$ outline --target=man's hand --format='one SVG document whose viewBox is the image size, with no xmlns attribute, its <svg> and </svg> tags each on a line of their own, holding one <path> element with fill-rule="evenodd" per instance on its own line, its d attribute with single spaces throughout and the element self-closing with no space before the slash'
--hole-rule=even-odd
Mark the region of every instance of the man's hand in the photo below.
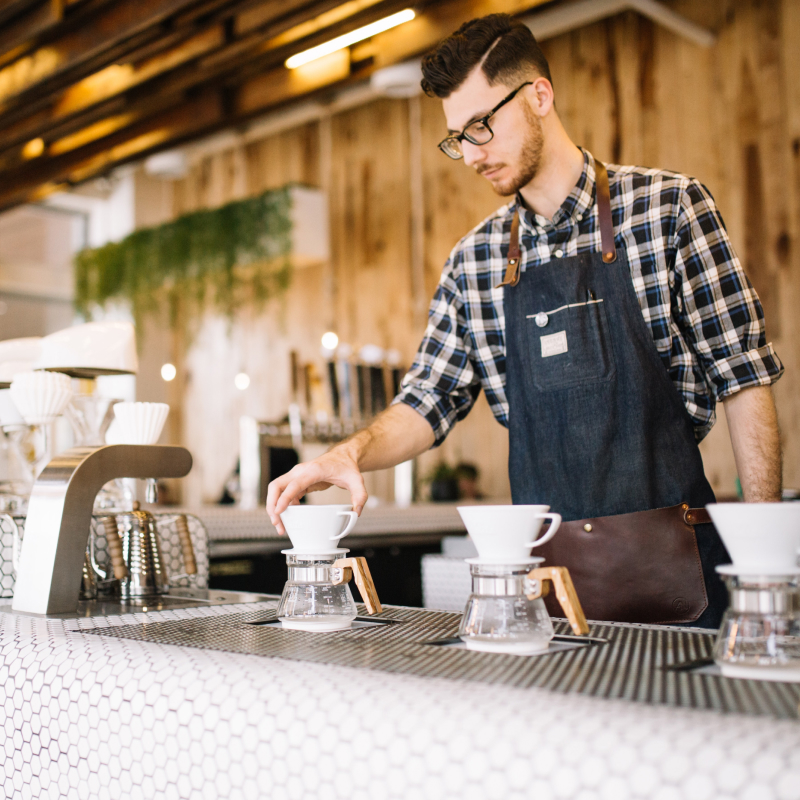
<svg viewBox="0 0 800 800">
<path fill-rule="evenodd" d="M 776 410 L 770 386 L 757 386 L 744 389 L 723 400 L 727 420 L 742 491 L 746 502 L 775 502 L 781 499 L 782 475 L 781 450 Z"/>
<path fill-rule="evenodd" d="M 289 472 L 271 482 L 268 489 L 267 508 L 271 521 L 281 535 L 286 535 L 279 515 L 291 504 L 295 504 L 308 492 L 323 490 L 335 485 L 350 491 L 354 510 L 360 515 L 368 496 L 361 472 L 389 468 L 408 460 L 430 448 L 435 440 L 433 430 L 425 418 L 406 404 L 398 403 L 380 414 L 368 428 L 359 432 L 313 461 L 299 464 Z"/>
<path fill-rule="evenodd" d="M 345 446 L 340 446 L 309 462 L 299 464 L 287 473 L 272 481 L 268 486 L 267 507 L 271 521 L 281 535 L 286 533 L 279 515 L 291 504 L 296 504 L 308 492 L 321 491 L 333 485 L 350 490 L 354 509 L 359 516 L 368 496 L 362 475 L 351 449 Z"/>
</svg>

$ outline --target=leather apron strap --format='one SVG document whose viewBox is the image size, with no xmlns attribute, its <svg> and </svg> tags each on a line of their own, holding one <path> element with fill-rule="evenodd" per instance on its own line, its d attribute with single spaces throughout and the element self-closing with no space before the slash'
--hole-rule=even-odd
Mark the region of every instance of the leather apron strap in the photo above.
<svg viewBox="0 0 800 800">
<path fill-rule="evenodd" d="M 616 251 L 614 237 L 613 220 L 610 201 L 610 190 L 607 170 L 604 164 L 599 161 L 595 160 L 595 181 L 598 216 L 601 238 L 601 250 L 604 263 L 613 263 L 616 259 Z M 503 279 L 496 288 L 507 286 L 515 286 L 519 283 L 521 272 L 521 254 L 519 242 L 519 214 L 517 208 L 512 219 L 507 257 L 506 271 Z"/>
<path fill-rule="evenodd" d="M 607 170 L 604 164 L 595 160 L 595 177 L 599 224 L 601 236 L 601 250 L 604 263 L 613 263 L 616 259 L 616 251 L 614 237 L 613 220 L 610 201 L 610 190 Z"/>
<path fill-rule="evenodd" d="M 520 277 L 520 257 L 519 234 L 519 217 L 518 210 L 515 210 L 512 220 L 511 226 L 506 272 L 503 280 L 496 288 L 504 286 L 515 286 L 519 283 Z"/>
</svg>

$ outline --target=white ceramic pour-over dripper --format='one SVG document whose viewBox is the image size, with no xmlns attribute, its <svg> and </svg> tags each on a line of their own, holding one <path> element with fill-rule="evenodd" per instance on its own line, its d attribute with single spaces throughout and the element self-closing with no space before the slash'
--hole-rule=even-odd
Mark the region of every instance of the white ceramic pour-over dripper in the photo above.
<svg viewBox="0 0 800 800">
<path fill-rule="evenodd" d="M 731 565 L 717 566 L 717 571 L 723 574 L 753 576 L 786 576 L 800 574 L 798 555 L 800 548 L 800 503 L 788 502 L 784 503 L 727 503 L 709 504 L 707 508 L 714 524 L 733 561 Z"/>
<path fill-rule="evenodd" d="M 561 522 L 561 515 L 549 512 L 548 505 L 477 505 L 457 508 L 479 554 L 478 559 L 467 559 L 468 563 L 521 565 L 540 563 L 543 559 L 531 555 L 531 549 L 547 542 L 556 534 Z M 551 525 L 545 534 L 537 539 L 544 519 L 551 519 Z"/>
<path fill-rule="evenodd" d="M 131 402 L 119 402 L 114 405 L 115 422 L 114 427 L 114 435 L 115 443 L 124 444 L 150 445 L 157 443 L 169 412 L 169 405 L 165 403 Z"/>
<path fill-rule="evenodd" d="M 352 530 L 359 518 L 351 505 L 291 505 L 280 516 L 289 537 L 293 545 L 292 549 L 281 551 L 286 554 L 310 556 L 317 555 L 333 555 L 349 552 L 338 547 L 338 542 Z"/>
<path fill-rule="evenodd" d="M 48 425 L 62 414 L 72 395 L 71 382 L 70 378 L 62 374 L 46 372 L 29 372 L 16 375 L 11 384 L 10 391 L 13 402 L 27 425 Z"/>
<path fill-rule="evenodd" d="M 169 405 L 164 403 L 134 402 L 117 402 L 113 408 L 115 417 L 106 433 L 106 443 L 123 444 L 150 445 L 156 444 L 160 436 L 169 412 Z M 155 478 L 148 478 L 146 484 L 146 502 L 151 503 L 157 502 L 157 484 Z"/>
</svg>

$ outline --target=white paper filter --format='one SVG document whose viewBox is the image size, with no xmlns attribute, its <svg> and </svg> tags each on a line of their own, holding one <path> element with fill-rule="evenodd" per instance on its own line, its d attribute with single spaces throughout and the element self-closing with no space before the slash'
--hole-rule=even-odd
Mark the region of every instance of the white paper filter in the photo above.
<svg viewBox="0 0 800 800">
<path fill-rule="evenodd" d="M 66 375 L 44 371 L 22 373 L 15 376 L 10 388 L 12 401 L 28 425 L 49 424 L 63 413 L 72 396 L 71 379 Z"/>
<path fill-rule="evenodd" d="M 169 411 L 169 405 L 164 403 L 132 402 L 119 402 L 114 407 L 116 421 L 112 424 L 115 443 L 148 445 L 154 444 L 158 441 Z"/>
</svg>

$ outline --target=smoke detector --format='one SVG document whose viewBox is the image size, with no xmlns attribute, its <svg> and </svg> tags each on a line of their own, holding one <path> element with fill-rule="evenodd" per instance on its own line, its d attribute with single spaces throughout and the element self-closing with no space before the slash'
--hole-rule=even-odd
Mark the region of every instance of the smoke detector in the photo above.
<svg viewBox="0 0 800 800">
<path fill-rule="evenodd" d="M 180 179 L 186 176 L 188 172 L 188 165 L 186 155 L 182 150 L 170 150 L 155 154 L 147 158 L 144 163 L 145 172 L 149 175 L 164 179 Z"/>
<path fill-rule="evenodd" d="M 422 92 L 420 84 L 422 77 L 420 59 L 402 63 L 381 69 L 372 74 L 370 81 L 373 89 L 390 97 L 399 98 L 407 98 L 415 96 Z"/>
</svg>

